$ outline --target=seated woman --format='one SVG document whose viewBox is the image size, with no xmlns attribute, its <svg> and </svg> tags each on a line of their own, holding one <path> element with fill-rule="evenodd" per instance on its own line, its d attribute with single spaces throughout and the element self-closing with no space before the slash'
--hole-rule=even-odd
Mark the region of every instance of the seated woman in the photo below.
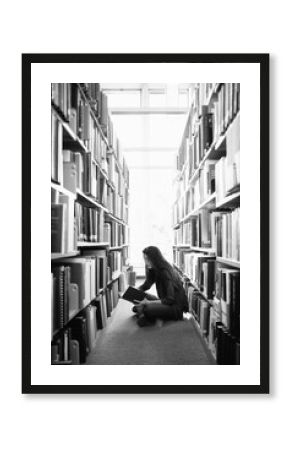
<svg viewBox="0 0 290 450">
<path fill-rule="evenodd" d="M 153 246 L 149 246 L 143 250 L 143 254 L 145 262 L 146 274 L 146 279 L 144 283 L 137 288 L 146 292 L 155 282 L 157 293 L 159 298 L 147 293 L 145 299 L 138 305 L 134 306 L 132 310 L 138 315 L 138 325 L 143 326 L 147 325 L 155 321 L 155 319 L 172 320 L 182 320 L 184 312 L 188 312 L 188 303 L 181 279 L 177 271 L 163 256 L 159 249 Z"/>
</svg>

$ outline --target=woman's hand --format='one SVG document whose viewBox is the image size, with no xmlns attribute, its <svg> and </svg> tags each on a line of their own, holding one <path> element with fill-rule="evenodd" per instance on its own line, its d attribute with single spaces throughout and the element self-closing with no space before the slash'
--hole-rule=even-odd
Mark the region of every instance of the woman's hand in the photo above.
<svg viewBox="0 0 290 450">
<path fill-rule="evenodd" d="M 144 305 L 149 303 L 149 300 L 146 298 L 143 299 L 143 300 L 139 302 L 139 304 Z"/>
</svg>

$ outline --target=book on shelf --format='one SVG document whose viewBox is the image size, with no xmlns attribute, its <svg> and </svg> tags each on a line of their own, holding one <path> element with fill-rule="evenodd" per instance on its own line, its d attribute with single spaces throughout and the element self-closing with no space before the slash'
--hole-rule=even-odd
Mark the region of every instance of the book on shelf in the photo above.
<svg viewBox="0 0 290 450">
<path fill-rule="evenodd" d="M 51 253 L 65 253 L 65 244 L 66 242 L 65 237 L 66 225 L 65 221 L 66 205 L 62 204 L 51 204 Z"/>
<path fill-rule="evenodd" d="M 69 267 L 61 266 L 57 266 L 53 268 L 52 276 L 53 280 L 52 301 L 52 334 L 56 331 L 61 328 L 78 312 L 79 308 L 79 301 L 78 286 L 74 283 L 71 282 L 71 272 Z"/>
<path fill-rule="evenodd" d="M 216 358 L 216 347 L 217 343 L 216 328 L 216 323 L 220 321 L 221 317 L 220 306 L 220 302 L 215 301 L 214 299 L 213 306 L 210 308 L 209 313 L 209 324 L 208 341 L 208 345 L 209 349 L 215 358 Z"/>
<path fill-rule="evenodd" d="M 207 336 L 208 335 L 209 327 L 209 314 L 210 306 L 208 302 L 204 299 L 201 298 L 200 301 L 200 322 L 199 320 L 200 328 L 202 333 Z"/>
<path fill-rule="evenodd" d="M 79 365 L 80 363 L 80 346 L 79 341 L 74 339 L 70 339 L 69 342 L 69 355 L 72 365 Z"/>
<path fill-rule="evenodd" d="M 108 288 L 105 293 L 106 297 L 106 303 L 107 317 L 110 317 L 112 313 L 113 307 L 113 292 L 112 288 Z"/>
<path fill-rule="evenodd" d="M 72 151 L 68 149 L 63 150 L 63 160 L 64 182 L 64 187 L 75 194 L 78 189 L 83 192 L 84 190 L 84 157 L 81 153 Z"/>
<path fill-rule="evenodd" d="M 214 295 L 215 289 L 215 277 L 216 265 L 215 260 L 206 260 L 208 261 L 203 261 L 201 264 L 201 283 L 202 283 L 200 287 L 201 291 L 205 296 L 208 299 L 212 299 Z"/>
<path fill-rule="evenodd" d="M 216 102 L 214 104 L 214 121 L 213 119 L 214 127 L 213 125 L 215 139 L 217 139 L 227 128 L 235 116 L 238 112 L 240 108 L 240 83 L 223 83 L 218 93 Z"/>
<path fill-rule="evenodd" d="M 88 338 L 87 323 L 86 318 L 82 316 L 77 316 L 72 322 L 70 326 L 69 331 L 71 338 L 78 341 L 79 343 L 79 355 L 80 363 L 85 363 L 86 361 L 87 356 L 89 352 L 89 345 Z"/>
<path fill-rule="evenodd" d="M 240 320 L 240 271 L 232 269 L 227 269 L 223 267 L 218 267 L 216 274 L 216 298 L 220 300 L 221 308 L 221 321 L 226 328 L 231 332 L 231 334 L 237 338 L 239 338 L 240 334 L 239 324 Z"/>
<path fill-rule="evenodd" d="M 71 84 L 69 83 L 52 83 L 51 86 L 51 98 L 54 104 L 62 114 L 65 119 L 68 121 L 71 108 Z"/>
<path fill-rule="evenodd" d="M 87 325 L 87 338 L 89 350 L 90 351 L 95 347 L 97 335 L 97 321 L 96 310 L 96 306 L 90 305 L 85 309 L 85 314 Z"/>
<path fill-rule="evenodd" d="M 221 322 L 216 322 L 216 358 L 217 364 L 226 365 L 234 365 L 239 364 L 239 344 L 236 338 L 225 328 Z"/>
<path fill-rule="evenodd" d="M 227 131 L 226 138 L 226 171 L 225 176 L 226 192 L 229 193 L 237 186 L 239 186 L 240 182 L 240 115 L 237 115 L 235 119 L 230 126 Z"/>
<path fill-rule="evenodd" d="M 68 190 L 75 194 L 76 193 L 77 185 L 77 167 L 75 163 L 70 161 L 63 161 L 63 186 Z"/>
<path fill-rule="evenodd" d="M 75 202 L 75 221 L 77 240 L 87 242 L 104 242 L 104 214 L 103 210 L 91 207 L 87 207 L 83 205 L 79 202 Z"/>
<path fill-rule="evenodd" d="M 217 256 L 238 261 L 239 261 L 240 257 L 240 209 L 239 207 L 229 212 L 223 212 L 215 216 L 215 230 L 216 236 L 214 239 L 216 242 L 216 254 Z"/>
<path fill-rule="evenodd" d="M 107 322 L 108 314 L 107 309 L 106 292 L 102 292 L 98 297 L 98 301 L 100 306 L 100 315 L 101 321 L 100 326 L 101 328 L 105 328 L 107 324 Z"/>
<path fill-rule="evenodd" d="M 56 114 L 52 110 L 51 115 L 51 179 L 57 183 L 62 184 L 63 178 L 62 161 L 63 155 L 62 157 L 63 143 L 63 128 L 61 123 Z"/>
<path fill-rule="evenodd" d="M 83 248 L 82 254 L 86 257 L 93 259 L 94 258 L 96 262 L 95 264 L 96 270 L 96 291 L 97 293 L 102 289 L 106 287 L 107 281 L 107 274 L 106 270 L 107 266 L 107 255 L 106 250 L 98 249 L 87 249 Z"/>
<path fill-rule="evenodd" d="M 213 248 L 213 242 L 211 213 L 207 210 L 201 210 L 197 215 L 193 216 L 186 222 L 182 223 L 178 229 L 174 231 L 174 241 L 175 245 L 180 245 L 182 244 L 195 247 L 206 248 Z"/>
</svg>

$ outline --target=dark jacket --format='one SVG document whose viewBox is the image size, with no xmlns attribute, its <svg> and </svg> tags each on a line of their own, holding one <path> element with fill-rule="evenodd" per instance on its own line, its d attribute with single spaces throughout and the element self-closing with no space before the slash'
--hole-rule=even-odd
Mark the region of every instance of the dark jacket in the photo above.
<svg viewBox="0 0 290 450">
<path fill-rule="evenodd" d="M 144 283 L 138 289 L 145 291 L 149 289 L 155 282 L 158 296 L 162 303 L 168 305 L 177 306 L 179 310 L 186 312 L 188 311 L 188 303 L 181 279 L 173 267 L 174 275 L 174 280 L 168 269 L 164 268 L 159 271 L 152 269 L 146 269 L 146 279 Z"/>
</svg>

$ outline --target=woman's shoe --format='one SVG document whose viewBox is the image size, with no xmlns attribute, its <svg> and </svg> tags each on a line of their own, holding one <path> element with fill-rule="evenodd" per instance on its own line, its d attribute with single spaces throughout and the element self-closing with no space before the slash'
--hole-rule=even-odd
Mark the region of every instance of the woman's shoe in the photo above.
<svg viewBox="0 0 290 450">
<path fill-rule="evenodd" d="M 150 323 L 146 318 L 144 314 L 142 314 L 138 317 L 137 324 L 141 327 L 143 327 L 149 325 Z"/>
<path fill-rule="evenodd" d="M 133 312 L 137 314 L 142 314 L 144 306 L 145 305 L 135 305 L 134 307 L 133 305 L 132 312 Z"/>
</svg>

